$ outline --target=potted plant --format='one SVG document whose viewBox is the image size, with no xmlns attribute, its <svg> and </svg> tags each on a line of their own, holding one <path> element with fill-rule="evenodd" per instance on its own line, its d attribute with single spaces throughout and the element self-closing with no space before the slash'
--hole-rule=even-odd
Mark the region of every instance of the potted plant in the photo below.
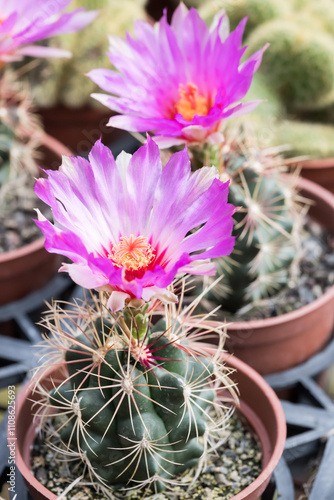
<svg viewBox="0 0 334 500">
<path fill-rule="evenodd" d="M 1 111 L 0 125 L 1 129 L 0 195 L 1 217 L 0 272 L 0 305 L 14 301 L 43 286 L 55 272 L 59 263 L 58 259 L 44 251 L 44 240 L 34 226 L 31 219 L 36 200 L 33 189 L 33 176 L 41 175 L 36 160 L 52 164 L 55 157 L 57 167 L 62 154 L 70 154 L 70 151 L 57 140 L 49 136 L 43 131 L 33 110 L 28 87 L 20 81 L 17 73 L 10 70 L 9 63 L 22 59 L 24 55 L 37 56 L 70 56 L 68 52 L 29 44 L 43 38 L 65 32 L 72 32 L 86 25 L 96 16 L 96 12 L 84 12 L 80 9 L 63 15 L 50 11 L 50 7 L 42 5 L 39 13 L 24 6 L 20 9 L 19 1 L 6 10 L 6 17 L 2 25 L 3 36 L 0 46 L 1 73 L 0 89 Z M 49 20 L 50 15 L 54 15 L 53 20 Z"/>
<path fill-rule="evenodd" d="M 234 207 L 227 202 L 228 184 L 217 179 L 214 166 L 191 173 L 188 151 L 174 153 L 163 169 L 158 146 L 148 137 L 147 143 L 131 156 L 123 152 L 114 160 L 110 150 L 99 141 L 94 145 L 88 161 L 78 157 L 65 158 L 59 171 L 47 171 L 48 178 L 36 180 L 36 194 L 54 210 L 55 226 L 40 214 L 38 223 L 44 234 L 48 251 L 69 256 L 73 263 L 64 263 L 62 267 L 79 285 L 95 287 L 101 293 L 74 305 L 68 313 L 56 302 L 44 322 L 49 332 L 46 348 L 50 355 L 18 402 L 17 436 L 19 443 L 18 465 L 26 478 L 32 481 L 31 492 L 38 498 L 51 498 L 55 496 L 33 480 L 29 468 L 29 449 L 34 440 L 36 426 L 42 426 L 53 450 L 78 466 L 62 494 L 69 494 L 74 487 L 83 487 L 87 481 L 107 498 L 132 489 L 151 490 L 152 494 L 174 488 L 180 479 L 183 485 L 194 483 L 210 453 L 220 446 L 236 392 L 229 376 L 232 367 L 240 368 L 239 379 L 244 390 L 248 389 L 267 418 L 260 423 L 256 412 L 244 402 L 241 407 L 250 424 L 258 432 L 262 445 L 264 469 L 257 479 L 235 495 L 234 499 L 253 498 L 263 491 L 284 447 L 285 423 L 281 407 L 273 392 L 260 377 L 236 360 L 227 360 L 227 369 L 222 354 L 224 323 L 214 327 L 207 323 L 207 315 L 191 317 L 202 296 L 185 309 L 176 296 L 179 289 L 182 297 L 187 286 L 183 280 L 170 285 L 176 274 L 189 272 L 193 274 L 212 273 L 213 266 L 208 259 L 211 254 L 229 254 L 235 239 L 231 236 Z M 213 332 L 219 335 L 218 347 L 214 349 L 198 340 Z M 26 425 L 28 407 L 36 412 L 35 424 Z"/>
<path fill-rule="evenodd" d="M 84 75 L 97 65 L 102 67 L 107 66 L 108 59 L 106 53 L 108 49 L 108 43 L 106 33 L 123 36 L 132 26 L 134 19 L 144 18 L 143 0 L 127 0 L 120 3 L 115 0 L 102 1 L 90 0 L 77 0 L 72 3 L 73 7 L 84 7 L 88 9 L 99 9 L 99 14 L 93 23 L 85 29 L 84 33 L 78 33 L 52 38 L 48 42 L 48 46 L 70 51 L 74 55 L 69 59 L 45 59 L 27 72 L 24 76 L 28 81 L 32 89 L 32 96 L 37 112 L 41 116 L 44 128 L 50 136 L 55 137 L 67 146 L 73 152 L 80 155 L 87 155 L 95 141 L 101 137 L 104 143 L 110 145 L 127 137 L 126 133 L 112 129 L 106 126 L 110 116 L 105 107 L 90 98 L 91 93 L 97 90 L 96 85 Z"/>
<path fill-rule="evenodd" d="M 245 19 L 229 35 L 227 18 L 218 13 L 209 29 L 193 8 L 189 12 L 182 3 L 176 10 L 169 27 L 165 14 L 156 28 L 147 26 L 145 32 L 138 29 L 136 43 L 127 44 L 127 53 L 121 44 L 111 46 L 110 58 L 115 67 L 123 54 L 118 70 L 93 70 L 89 75 L 104 90 L 115 95 L 93 95 L 112 109 L 117 109 L 122 115 L 110 118 L 110 125 L 132 131 L 152 131 L 156 142 L 162 147 L 176 147 L 185 143 L 191 152 L 193 168 L 213 164 L 218 168 L 221 178 L 231 182 L 230 199 L 242 209 L 235 214 L 237 243 L 233 255 L 224 259 L 219 274 L 226 274 L 219 287 L 211 294 L 216 304 L 233 313 L 247 300 L 273 299 L 273 292 L 290 283 L 292 272 L 297 270 L 300 253 L 300 236 L 305 219 L 305 202 L 293 188 L 293 178 L 282 177 L 282 169 L 287 169 L 279 158 L 249 143 L 248 136 L 238 129 L 236 133 L 224 129 L 226 118 L 238 116 L 256 107 L 258 101 L 239 103 L 250 87 L 253 75 L 260 64 L 265 45 L 241 65 L 240 60 L 245 50 L 240 48 Z M 264 344 L 271 349 L 269 356 L 260 355 L 260 361 L 267 360 L 265 365 L 256 363 L 253 357 L 247 360 L 262 373 L 287 368 L 309 357 L 327 341 L 333 326 L 333 288 L 307 308 L 301 308 L 298 317 L 322 305 L 319 315 L 326 318 L 321 324 L 316 318 L 310 330 L 318 328 L 317 335 L 308 335 L 308 340 L 297 342 L 297 357 L 276 357 L 278 337 L 290 337 L 291 348 L 291 330 L 301 332 L 303 326 L 289 328 L 283 320 L 283 334 L 265 334 Z M 248 327 L 233 321 L 228 342 L 233 352 L 238 348 L 233 332 L 241 330 L 240 341 L 244 348 L 239 354 L 248 351 L 248 339 L 252 338 L 257 345 L 254 323 L 247 323 Z M 325 227 L 329 230 L 332 213 L 331 194 L 316 191 L 311 185 L 300 182 L 301 189 L 322 207 L 326 206 Z M 131 61 L 144 59 L 138 67 L 133 67 L 137 78 L 132 76 Z M 145 98 L 139 102 L 128 95 L 135 95 L 137 87 Z M 278 319 L 271 321 L 263 319 L 269 325 L 282 322 Z M 312 208 L 310 212 L 318 217 L 320 209 Z M 124 60 L 128 61 L 127 72 L 124 71 Z M 171 58 L 175 65 L 168 63 Z M 185 43 L 184 32 L 188 37 Z M 322 197 L 328 201 L 321 202 Z"/>
</svg>

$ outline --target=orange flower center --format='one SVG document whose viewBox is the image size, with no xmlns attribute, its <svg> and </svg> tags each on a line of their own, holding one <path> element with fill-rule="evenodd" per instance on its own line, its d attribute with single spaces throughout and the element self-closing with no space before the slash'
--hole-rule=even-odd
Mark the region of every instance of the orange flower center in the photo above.
<svg viewBox="0 0 334 500">
<path fill-rule="evenodd" d="M 175 106 L 176 112 L 181 114 L 185 120 L 191 121 L 195 115 L 204 116 L 208 114 L 209 110 L 209 104 L 206 98 L 202 95 L 198 93 L 197 86 L 189 82 L 186 87 L 182 84 L 179 85 L 179 94 L 180 98 Z"/>
<path fill-rule="evenodd" d="M 111 252 L 108 256 L 113 262 L 116 267 L 123 267 L 127 270 L 136 271 L 143 268 L 147 268 L 154 258 L 155 256 L 155 251 L 146 238 L 141 236 L 135 237 L 132 235 L 129 237 L 122 236 L 118 245 L 114 245 Z"/>
</svg>

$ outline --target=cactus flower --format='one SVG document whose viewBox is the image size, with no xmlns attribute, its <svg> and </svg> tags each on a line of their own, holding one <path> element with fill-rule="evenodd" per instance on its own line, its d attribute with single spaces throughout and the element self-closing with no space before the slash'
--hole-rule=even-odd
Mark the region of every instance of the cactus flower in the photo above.
<svg viewBox="0 0 334 500">
<path fill-rule="evenodd" d="M 188 154 L 186 150 L 173 154 L 163 170 L 158 147 L 149 137 L 147 143 L 132 155 L 122 152 L 115 160 L 110 150 L 99 141 L 94 145 L 88 161 L 82 158 L 65 157 L 59 171 L 47 171 L 48 179 L 37 179 L 35 188 L 36 194 L 52 208 L 55 221 L 54 226 L 39 213 L 37 223 L 46 238 L 45 246 L 48 251 L 66 256 L 74 262 L 63 264 L 61 270 L 69 273 L 74 282 L 84 287 L 102 290 L 110 293 L 108 305 L 114 312 L 131 303 L 138 305 L 155 298 L 167 301 L 177 301 L 176 296 L 167 290 L 177 273 L 214 274 L 216 268 L 207 259 L 227 255 L 232 251 L 234 239 L 231 235 L 233 225 L 232 216 L 235 207 L 227 203 L 228 185 L 217 178 L 218 172 L 214 167 L 205 167 L 192 173 Z"/>
<path fill-rule="evenodd" d="M 229 34 L 228 18 L 222 14 L 217 16 L 209 29 L 194 8 L 189 10 L 181 3 L 174 14 L 169 26 L 166 11 L 160 22 L 154 26 L 142 21 L 137 21 L 135 28 L 136 40 L 129 35 L 125 41 L 117 37 L 110 37 L 110 49 L 109 56 L 112 64 L 118 71 L 107 69 L 94 69 L 87 75 L 105 91 L 114 95 L 92 94 L 95 98 L 121 115 L 110 117 L 109 126 L 131 131 L 151 131 L 155 133 L 155 141 L 162 147 L 186 143 L 200 143 L 221 141 L 221 124 L 227 118 L 251 111 L 260 101 L 241 103 L 249 88 L 254 74 L 261 62 L 264 47 L 240 65 L 240 61 L 246 49 L 240 47 L 246 18 Z"/>
<path fill-rule="evenodd" d="M 20 60 L 25 55 L 36 57 L 71 57 L 70 52 L 54 48 L 35 45 L 30 44 L 57 35 L 75 32 L 81 29 L 90 23 L 97 15 L 97 11 L 84 12 L 84 9 L 75 9 L 74 11 L 61 14 L 59 12 L 65 8 L 69 4 L 71 0 L 60 0 L 53 2 L 46 2 L 43 0 L 35 0 L 31 1 L 23 0 L 0 0 L 0 61 L 5 62 L 16 60 Z"/>
</svg>

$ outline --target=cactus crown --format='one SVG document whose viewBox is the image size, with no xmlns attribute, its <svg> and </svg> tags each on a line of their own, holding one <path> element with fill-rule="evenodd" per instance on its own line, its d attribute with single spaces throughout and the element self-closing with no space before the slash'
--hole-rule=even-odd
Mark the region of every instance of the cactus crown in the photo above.
<svg viewBox="0 0 334 500">
<path fill-rule="evenodd" d="M 223 429 L 231 407 L 225 403 L 236 398 L 236 392 L 220 359 L 223 326 L 190 317 L 199 300 L 182 310 L 171 304 L 164 311 L 148 310 L 148 321 L 144 335 L 140 336 L 136 319 L 147 312 L 133 309 L 115 315 L 106 309 L 102 295 L 99 299 L 93 296 L 93 304 L 77 304 L 71 312 L 64 312 L 57 303 L 44 322 L 51 334 L 47 335 L 48 347 L 53 349 L 52 362 L 62 361 L 66 378 L 48 393 L 38 385 L 43 397 L 39 410 L 46 429 L 50 428 L 48 423 L 52 415 L 55 421 L 48 437 L 59 452 L 83 463 L 93 482 L 111 498 L 117 489 L 145 487 L 156 493 L 175 483 L 174 476 L 203 462 L 219 438 L 219 432 Z M 220 345 L 213 358 L 205 354 L 205 344 L 196 345 L 203 334 L 203 329 L 207 333 L 214 332 L 219 335 Z M 226 393 L 221 388 L 228 387 Z"/>
<path fill-rule="evenodd" d="M 231 255 L 216 260 L 217 277 L 223 275 L 223 280 L 207 294 L 207 298 L 214 303 L 222 305 L 223 310 L 235 312 L 246 304 L 266 298 L 288 284 L 301 256 L 300 247 L 300 236 L 307 207 L 304 200 L 298 195 L 294 183 L 289 184 L 284 176 L 286 168 L 281 157 L 272 150 L 262 150 L 257 147 L 249 131 L 238 129 L 236 134 L 231 133 L 228 143 L 210 147 L 206 161 L 218 166 L 222 180 L 230 179 L 229 202 L 239 208 L 234 216 L 235 221 L 234 232 L 236 239 L 234 250 Z M 205 286 L 215 279 L 204 277 Z"/>
</svg>

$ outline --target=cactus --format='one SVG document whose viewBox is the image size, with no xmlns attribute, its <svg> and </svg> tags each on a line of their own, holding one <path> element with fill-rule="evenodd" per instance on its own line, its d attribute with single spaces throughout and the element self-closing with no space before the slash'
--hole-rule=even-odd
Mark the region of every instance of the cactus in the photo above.
<svg viewBox="0 0 334 500">
<path fill-rule="evenodd" d="M 247 139 L 248 131 L 244 131 L 247 137 L 240 135 L 239 128 L 236 133 L 237 141 L 233 140 L 231 131 L 228 144 L 210 147 L 210 163 L 219 166 L 220 176 L 225 180 L 230 179 L 229 201 L 239 208 L 235 215 L 234 235 L 237 236 L 234 250 L 230 256 L 216 260 L 216 278 L 204 278 L 202 283 L 206 286 L 218 277 L 223 277 L 218 285 L 207 294 L 208 301 L 221 306 L 223 310 L 234 313 L 250 302 L 255 302 L 270 296 L 288 283 L 300 255 L 299 244 L 304 212 L 292 185 L 288 185 L 283 175 L 285 168 L 281 158 L 272 154 L 272 151 L 262 151 Z"/>
<path fill-rule="evenodd" d="M 285 114 L 284 106 L 280 98 L 268 84 L 265 77 L 259 73 L 255 73 L 251 86 L 247 94 L 247 100 L 251 101 L 254 100 L 262 100 L 261 104 L 254 109 L 251 114 L 247 115 L 247 120 L 252 121 L 253 117 L 259 118 L 264 121 L 268 116 L 276 118 L 282 118 Z"/>
<path fill-rule="evenodd" d="M 290 154 L 324 158 L 333 156 L 332 137 L 334 133 L 333 122 L 334 94 L 334 9 L 332 0 L 295 0 L 288 2 L 270 2 L 258 0 L 212 0 L 205 2 L 193 0 L 190 4 L 201 4 L 199 9 L 206 20 L 210 20 L 222 8 L 226 9 L 230 19 L 231 27 L 235 27 L 243 17 L 248 16 L 246 38 L 245 42 L 249 53 L 254 52 L 266 42 L 270 43 L 255 79 L 262 77 L 260 86 L 255 81 L 248 96 L 267 99 L 268 103 L 263 103 L 249 117 L 259 138 L 259 143 L 264 147 L 276 146 L 283 143 L 291 146 Z"/>
<path fill-rule="evenodd" d="M 55 433 L 59 442 L 57 451 L 79 458 L 88 468 L 90 476 L 110 494 L 116 489 L 123 487 L 150 487 L 153 492 L 163 491 L 175 476 L 190 468 L 196 467 L 207 446 L 208 442 L 224 424 L 226 417 L 224 408 L 217 391 L 221 384 L 231 386 L 227 388 L 235 398 L 235 391 L 228 378 L 226 369 L 219 360 L 220 346 L 214 358 L 205 356 L 202 343 L 196 348 L 196 341 L 201 324 L 189 318 L 189 307 L 181 312 L 173 305 L 168 307 L 168 311 L 153 326 L 152 321 L 140 321 L 141 328 L 137 328 L 136 318 L 145 318 L 147 306 L 138 309 L 128 308 L 121 314 L 107 313 L 102 300 L 94 298 L 94 306 L 77 305 L 72 316 L 55 306 L 51 315 L 46 318 L 46 325 L 54 336 L 48 338 L 49 345 L 62 354 L 68 373 L 65 381 L 57 385 L 46 395 L 40 409 L 44 412 L 44 424 L 50 414 L 55 416 Z M 67 334 L 63 326 L 66 320 L 72 331 Z M 202 328 L 211 331 L 211 326 L 203 324 Z"/>
<path fill-rule="evenodd" d="M 51 39 L 49 44 L 71 51 L 73 55 L 71 59 L 58 59 L 42 61 L 39 65 L 27 75 L 31 84 L 34 100 L 39 107 L 51 107 L 58 104 L 73 108 L 77 108 L 87 105 L 96 106 L 96 102 L 90 98 L 91 93 L 97 90 L 96 85 L 84 75 L 95 67 L 109 67 L 110 63 L 107 53 L 108 49 L 108 39 L 105 33 L 111 33 L 122 37 L 129 29 L 133 30 L 133 19 L 138 18 L 143 18 L 144 14 L 143 8 L 144 0 L 128 0 L 121 2 L 113 1 L 79 0 L 72 3 L 73 7 L 85 7 L 89 9 L 99 9 L 100 13 L 93 23 L 82 32 Z"/>
<path fill-rule="evenodd" d="M 273 127 L 273 133 L 271 136 L 270 145 L 275 146 L 281 144 L 285 144 L 289 145 L 288 153 L 292 156 L 302 156 L 306 155 L 309 158 L 327 158 L 334 157 L 334 127 L 330 125 L 325 125 L 308 122 L 303 122 L 295 120 L 285 120 Z"/>
</svg>

